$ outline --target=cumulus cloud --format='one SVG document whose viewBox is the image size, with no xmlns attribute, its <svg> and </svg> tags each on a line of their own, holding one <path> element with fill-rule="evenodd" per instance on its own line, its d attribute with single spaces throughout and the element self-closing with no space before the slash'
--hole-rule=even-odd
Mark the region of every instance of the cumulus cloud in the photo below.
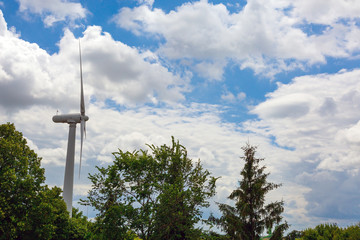
<svg viewBox="0 0 360 240">
<path fill-rule="evenodd" d="M 261 119 L 257 124 L 268 127 L 268 134 L 276 137 L 278 143 L 284 146 L 293 147 L 300 151 L 306 153 L 303 159 L 312 154 L 321 153 L 321 157 L 316 158 L 311 160 L 319 161 L 319 168 L 325 168 L 329 170 L 344 170 L 353 169 L 353 163 L 359 160 L 348 158 L 353 154 L 359 154 L 358 150 L 354 149 L 348 149 L 348 144 L 344 141 L 357 143 L 357 125 L 360 118 L 358 111 L 360 108 L 359 100 L 360 94 L 360 86 L 358 82 L 360 75 L 360 70 L 356 69 L 351 71 L 341 71 L 336 74 L 323 74 L 312 76 L 306 76 L 295 78 L 290 84 L 284 85 L 280 85 L 276 91 L 267 95 L 267 100 L 254 108 L 251 112 L 258 115 Z M 322 159 L 326 159 L 327 164 L 321 164 Z"/>
<path fill-rule="evenodd" d="M 283 118 L 297 118 L 301 116 L 305 115 L 309 112 L 309 108 L 311 103 L 314 99 L 310 94 L 303 93 L 303 94 L 298 93 L 296 94 L 290 94 L 283 96 L 271 99 L 257 106 L 255 110 L 251 112 L 256 113 L 262 118 L 268 118 L 272 119 Z"/>
<path fill-rule="evenodd" d="M 354 219 L 360 210 L 358 204 L 353 195 L 346 192 L 358 183 L 360 161 L 358 157 L 360 153 L 358 145 L 360 137 L 359 121 L 360 117 L 360 85 L 358 80 L 360 76 L 360 69 L 343 70 L 335 74 L 322 74 L 310 76 L 297 77 L 289 84 L 280 84 L 277 90 L 267 95 L 267 100 L 256 106 L 251 112 L 259 116 L 259 120 L 246 122 L 247 129 L 275 139 L 276 144 L 291 149 L 300 158 L 300 163 L 294 163 L 292 173 L 297 183 L 312 190 L 304 194 L 308 204 L 306 208 L 315 217 L 325 219 L 335 219 L 339 218 Z"/>
<path fill-rule="evenodd" d="M 138 49 L 130 47 L 120 42 L 116 41 L 107 33 L 103 33 L 100 27 L 94 26 L 88 28 L 84 33 L 84 37 L 81 39 L 83 51 L 83 67 L 84 77 L 89 85 L 94 89 L 90 92 L 96 92 L 95 98 L 103 101 L 108 98 L 119 104 L 133 104 L 149 102 L 156 104 L 160 101 L 171 102 L 175 102 L 183 99 L 183 93 L 188 90 L 188 79 L 174 74 L 164 67 L 154 58 L 149 59 L 149 52 L 141 53 Z M 67 53 L 69 44 L 75 46 L 76 40 L 70 31 L 66 31 L 64 38 L 60 42 L 60 50 L 59 55 Z M 72 56 L 76 57 L 76 50 Z"/>
<path fill-rule="evenodd" d="M 29 43 L 19 39 L 17 35 L 7 29 L 7 25 L 1 11 L 0 16 L 0 48 L 2 53 L 0 57 L 0 104 L 11 110 L 17 109 L 18 106 L 28 106 L 37 103 L 46 95 L 49 90 L 49 86 L 52 85 L 50 75 L 48 70 L 49 66 L 49 60 L 50 56 L 44 50 L 40 49 L 38 45 Z M 52 101 L 49 98 L 47 100 Z"/>
<path fill-rule="evenodd" d="M 11 31 L 7 30 L 7 26 L 1 12 L 0 19 L 0 49 L 1 53 L 0 60 L 0 104 L 9 111 L 15 111 L 20 107 L 30 106 L 37 104 L 60 108 L 60 112 L 73 111 L 78 109 L 79 93 L 79 68 L 78 41 L 69 30 L 65 31 L 64 37 L 60 40 L 58 53 L 50 55 L 36 44 L 32 44 L 21 39 Z M 183 99 L 183 93 L 188 90 L 188 79 L 174 74 L 164 67 L 154 57 L 149 61 L 150 52 L 143 53 L 136 49 L 114 40 L 108 33 L 103 33 L 100 27 L 88 27 L 81 40 L 83 51 L 83 69 L 87 101 L 91 100 L 90 96 L 100 102 L 104 102 L 109 98 L 116 103 L 126 105 L 140 103 L 176 102 Z"/>
<path fill-rule="evenodd" d="M 358 7 L 352 8 L 353 4 L 342 1 L 289 1 L 277 1 L 251 0 L 238 12 L 230 13 L 225 5 L 210 3 L 206 1 L 198 1 L 181 5 L 175 10 L 166 13 L 160 9 L 154 8 L 144 5 L 132 9 L 123 7 L 113 19 L 121 27 L 140 35 L 144 34 L 163 37 L 165 41 L 159 48 L 159 52 L 172 59 L 195 59 L 206 64 L 210 61 L 222 61 L 226 63 L 230 58 L 242 68 L 252 68 L 255 73 L 271 77 L 280 72 L 301 69 L 313 64 L 324 63 L 327 56 L 340 57 L 346 57 L 351 56 L 359 50 L 358 42 L 360 30 L 356 24 L 343 24 L 338 20 L 345 19 L 356 19 L 359 13 Z M 324 24 L 326 22 L 325 31 L 315 34 L 310 34 L 307 28 L 315 24 Z M 213 72 L 209 71 L 210 78 L 220 79 L 221 70 Z M 201 63 L 195 71 L 204 72 Z M 317 7 L 313 5 L 321 5 Z"/>
<path fill-rule="evenodd" d="M 20 7 L 21 12 L 26 12 L 42 15 L 45 26 L 50 27 L 55 23 L 61 21 L 67 20 L 73 21 L 77 19 L 81 19 L 86 17 L 87 11 L 80 3 L 77 3 L 66 0 L 54 0 L 50 1 L 44 0 L 18 0 Z"/>
<path fill-rule="evenodd" d="M 360 13 L 360 6 L 356 0 L 348 0 L 350 1 L 342 0 L 339 1 L 335 0 L 325 0 L 313 1 L 294 0 L 292 3 L 293 8 L 291 11 L 294 16 L 300 19 L 303 19 L 309 22 L 318 24 L 331 25 L 335 23 L 344 18 L 358 18 Z"/>
</svg>

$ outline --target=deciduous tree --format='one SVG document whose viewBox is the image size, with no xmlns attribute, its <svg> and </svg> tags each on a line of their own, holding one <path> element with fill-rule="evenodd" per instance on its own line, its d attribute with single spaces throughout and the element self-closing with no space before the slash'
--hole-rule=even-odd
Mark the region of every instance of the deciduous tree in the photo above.
<svg viewBox="0 0 360 240">
<path fill-rule="evenodd" d="M 40 167 L 41 160 L 34 151 L 29 148 L 26 140 L 19 131 L 16 131 L 14 124 L 7 123 L 0 125 L 0 239 L 84 239 L 87 230 L 83 227 L 79 228 L 79 221 L 70 221 L 69 215 L 66 209 L 66 204 L 60 195 L 62 190 L 57 187 L 50 188 L 45 184 L 44 169 Z"/>
<path fill-rule="evenodd" d="M 104 235 L 112 233 L 118 238 L 134 232 L 143 239 L 196 239 L 202 232 L 194 225 L 201 220 L 201 209 L 209 206 L 208 199 L 214 195 L 216 178 L 210 176 L 210 172 L 203 169 L 200 161 L 194 162 L 188 158 L 186 149 L 172 138 L 172 146 L 163 145 L 159 147 L 149 145 L 151 153 L 143 150 L 131 152 L 124 152 L 120 150 L 114 154 L 115 159 L 114 163 L 106 168 L 97 167 L 99 172 L 90 176 L 93 187 L 84 203 L 95 207 L 99 212 L 97 217 L 98 229 Z"/>
</svg>

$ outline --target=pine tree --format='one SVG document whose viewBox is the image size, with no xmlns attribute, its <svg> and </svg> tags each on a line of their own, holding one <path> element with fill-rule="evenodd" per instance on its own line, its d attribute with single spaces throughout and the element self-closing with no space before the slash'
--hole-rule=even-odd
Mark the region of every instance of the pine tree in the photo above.
<svg viewBox="0 0 360 240">
<path fill-rule="evenodd" d="M 219 208 L 223 215 L 218 219 L 212 217 L 209 219 L 219 225 L 227 234 L 231 239 L 252 240 L 260 239 L 260 235 L 264 232 L 265 229 L 272 229 L 275 225 L 275 229 L 272 239 L 278 239 L 288 227 L 288 223 L 279 224 L 282 220 L 281 214 L 284 209 L 284 201 L 279 201 L 273 202 L 265 205 L 265 197 L 268 192 L 281 186 L 281 184 L 268 183 L 267 178 L 270 174 L 265 172 L 266 166 L 260 166 L 259 163 L 265 159 L 255 158 L 256 149 L 257 148 L 248 144 L 241 149 L 244 151 L 244 156 L 240 158 L 246 162 L 240 174 L 242 179 L 239 183 L 239 187 L 230 194 L 229 199 L 234 200 L 235 202 L 235 207 L 225 204 L 218 203 Z"/>
</svg>

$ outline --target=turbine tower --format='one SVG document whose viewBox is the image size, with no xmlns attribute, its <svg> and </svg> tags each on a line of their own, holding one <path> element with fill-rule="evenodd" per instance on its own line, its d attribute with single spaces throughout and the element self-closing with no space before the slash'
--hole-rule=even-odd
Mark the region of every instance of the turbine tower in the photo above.
<svg viewBox="0 0 360 240">
<path fill-rule="evenodd" d="M 82 152 L 84 132 L 86 135 L 86 129 L 85 125 L 89 118 L 85 114 L 84 94 L 83 89 L 82 66 L 80 40 L 79 43 L 80 67 L 81 90 L 80 105 L 80 113 L 71 114 L 57 115 L 53 116 L 52 120 L 56 123 L 69 123 L 69 130 L 67 151 L 65 171 L 63 191 L 63 197 L 71 218 L 72 212 L 73 186 L 74 178 L 74 166 L 75 144 L 76 124 L 80 122 L 81 130 L 81 141 L 80 156 L 79 177 L 80 175 L 81 166 Z"/>
</svg>

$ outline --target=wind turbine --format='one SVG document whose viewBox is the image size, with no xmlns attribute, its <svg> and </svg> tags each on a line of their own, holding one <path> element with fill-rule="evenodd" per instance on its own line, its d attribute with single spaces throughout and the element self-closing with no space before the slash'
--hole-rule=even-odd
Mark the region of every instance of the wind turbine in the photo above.
<svg viewBox="0 0 360 240">
<path fill-rule="evenodd" d="M 83 88 L 82 67 L 81 51 L 80 40 L 79 42 L 80 67 L 81 90 L 80 105 L 80 113 L 70 114 L 57 115 L 53 116 L 52 120 L 56 123 L 68 123 L 69 125 L 68 143 L 66 161 L 64 182 L 63 191 L 63 197 L 71 217 L 72 214 L 72 205 L 73 193 L 74 171 L 74 166 L 75 144 L 76 124 L 79 123 L 81 124 L 81 141 L 80 156 L 79 177 L 80 175 L 81 166 L 82 152 L 84 132 L 86 135 L 86 129 L 85 125 L 89 118 L 89 117 L 85 115 L 85 109 Z"/>
</svg>

